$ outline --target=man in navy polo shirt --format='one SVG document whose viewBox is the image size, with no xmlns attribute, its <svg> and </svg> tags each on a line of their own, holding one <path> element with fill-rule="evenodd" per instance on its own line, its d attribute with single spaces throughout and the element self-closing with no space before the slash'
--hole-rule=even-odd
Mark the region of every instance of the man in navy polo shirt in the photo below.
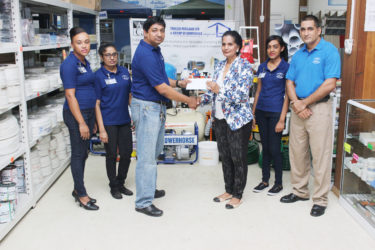
<svg viewBox="0 0 375 250">
<path fill-rule="evenodd" d="M 327 206 L 331 180 L 331 166 L 333 128 L 332 119 L 332 103 L 329 97 L 330 92 L 335 89 L 337 78 L 340 78 L 340 57 L 337 49 L 330 43 L 321 38 L 321 28 L 318 20 L 315 16 L 309 15 L 302 19 L 301 24 L 300 33 L 301 37 L 305 44 L 293 57 L 287 75 L 287 91 L 293 110 L 290 123 L 289 153 L 291 168 L 291 180 L 293 188 L 292 193 L 281 198 L 281 202 L 288 203 L 309 199 L 308 181 L 309 181 L 311 165 L 310 154 L 311 149 L 312 160 L 312 164 L 314 171 L 314 190 L 312 198 L 314 204 L 310 213 L 313 216 L 319 216 L 323 215 Z"/>
<path fill-rule="evenodd" d="M 162 151 L 164 144 L 164 134 L 166 103 L 171 99 L 180 102 L 187 103 L 189 107 L 195 109 L 198 103 L 196 98 L 183 95 L 173 89 L 174 86 L 186 86 L 187 80 L 180 81 L 180 85 L 177 81 L 168 78 L 165 69 L 164 60 L 159 45 L 164 41 L 165 35 L 165 21 L 160 17 L 149 17 L 143 25 L 144 37 L 140 42 L 135 52 L 132 63 L 133 84 L 131 89 L 133 98 L 131 103 L 132 119 L 135 125 L 136 130 L 137 152 L 136 177 L 136 197 L 135 206 L 136 211 L 151 216 L 161 216 L 164 212 L 152 204 L 154 198 L 164 196 L 164 190 L 156 190 L 157 165 L 156 160 L 158 156 Z"/>
</svg>

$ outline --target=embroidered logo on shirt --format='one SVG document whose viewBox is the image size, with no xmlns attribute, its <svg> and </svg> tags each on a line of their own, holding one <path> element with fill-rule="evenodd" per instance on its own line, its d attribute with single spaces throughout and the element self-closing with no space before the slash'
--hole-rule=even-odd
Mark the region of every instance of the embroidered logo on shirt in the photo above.
<svg viewBox="0 0 375 250">
<path fill-rule="evenodd" d="M 129 77 L 126 75 L 122 75 L 122 78 L 125 80 L 129 80 Z"/>
<path fill-rule="evenodd" d="M 313 61 L 313 64 L 320 64 L 320 58 L 319 57 L 315 57 Z"/>
<path fill-rule="evenodd" d="M 283 79 L 284 77 L 284 73 L 280 72 L 276 74 L 276 77 L 279 79 Z"/>
</svg>

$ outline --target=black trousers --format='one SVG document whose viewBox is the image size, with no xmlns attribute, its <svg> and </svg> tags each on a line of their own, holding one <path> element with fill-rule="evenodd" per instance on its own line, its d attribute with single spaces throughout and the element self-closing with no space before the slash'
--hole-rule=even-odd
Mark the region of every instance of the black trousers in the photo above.
<svg viewBox="0 0 375 250">
<path fill-rule="evenodd" d="M 270 178 L 270 169 L 271 161 L 273 161 L 273 165 L 275 170 L 275 185 L 282 185 L 282 163 L 281 142 L 282 132 L 278 133 L 275 132 L 275 128 L 280 118 L 281 113 L 275 112 L 269 112 L 256 109 L 256 121 L 258 125 L 261 139 L 263 155 L 262 166 L 262 181 L 268 183 Z"/>
<path fill-rule="evenodd" d="M 127 175 L 130 163 L 130 159 L 132 151 L 132 134 L 130 124 L 126 124 L 122 125 L 115 125 L 105 126 L 106 131 L 108 135 L 108 143 L 105 143 L 106 159 L 106 166 L 107 174 L 109 181 L 109 185 L 112 191 L 119 188 L 119 187 L 124 185 Z M 116 162 L 118 153 L 117 149 L 119 149 L 120 159 L 117 174 L 116 171 Z"/>
<path fill-rule="evenodd" d="M 251 131 L 251 121 L 239 129 L 234 131 L 231 130 L 225 119 L 219 120 L 215 118 L 214 122 L 214 126 L 219 152 L 221 158 L 226 192 L 236 198 L 241 199 L 247 180 L 247 159 L 248 143 Z"/>
<path fill-rule="evenodd" d="M 63 113 L 63 118 L 65 123 L 69 130 L 70 139 L 71 145 L 71 170 L 73 178 L 74 184 L 74 189 L 77 193 L 79 197 L 88 196 L 84 185 L 84 177 L 85 163 L 88 156 L 89 144 L 90 140 L 83 140 L 80 133 L 79 129 L 79 125 L 70 110 L 64 108 Z M 95 121 L 95 111 L 92 107 L 92 109 L 84 109 L 80 111 L 91 133 L 93 129 Z"/>
</svg>

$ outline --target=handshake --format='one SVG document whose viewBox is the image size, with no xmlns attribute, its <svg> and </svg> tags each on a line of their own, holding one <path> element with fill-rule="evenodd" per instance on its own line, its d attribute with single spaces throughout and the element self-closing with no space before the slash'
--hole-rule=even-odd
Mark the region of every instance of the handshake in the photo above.
<svg viewBox="0 0 375 250">
<path fill-rule="evenodd" d="M 191 96 L 187 98 L 189 99 L 187 103 L 187 104 L 189 107 L 190 108 L 195 110 L 200 104 L 201 103 L 201 99 L 199 97 Z"/>
</svg>

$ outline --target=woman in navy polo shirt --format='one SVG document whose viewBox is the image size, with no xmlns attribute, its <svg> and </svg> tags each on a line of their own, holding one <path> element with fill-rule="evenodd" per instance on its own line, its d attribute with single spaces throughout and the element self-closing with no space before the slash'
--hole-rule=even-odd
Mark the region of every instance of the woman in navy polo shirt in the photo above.
<svg viewBox="0 0 375 250">
<path fill-rule="evenodd" d="M 85 162 L 88 156 L 89 139 L 94 127 L 95 119 L 95 105 L 96 101 L 95 92 L 95 77 L 90 67 L 89 62 L 84 58 L 89 54 L 90 48 L 90 41 L 88 35 L 83 28 L 75 27 L 70 30 L 71 45 L 73 50 L 60 66 L 60 74 L 65 91 L 66 98 L 63 111 L 63 115 L 64 121 L 69 130 L 71 145 L 71 169 L 74 182 L 74 189 L 72 194 L 76 201 L 78 201 L 80 206 L 88 210 L 97 210 L 100 208 L 95 204 L 96 200 L 88 196 L 84 184 L 84 174 Z"/>
<path fill-rule="evenodd" d="M 99 52 L 102 62 L 101 68 L 95 72 L 95 84 L 97 97 L 96 106 L 96 115 L 99 131 L 101 141 L 104 143 L 106 152 L 106 165 L 107 175 L 109 179 L 110 193 L 116 199 L 122 199 L 121 193 L 125 195 L 133 195 L 132 191 L 124 187 L 125 179 L 126 179 L 130 163 L 130 159 L 132 150 L 132 142 L 131 121 L 128 108 L 131 88 L 131 81 L 129 73 L 127 69 L 121 66 L 117 65 L 118 61 L 118 52 L 113 44 L 105 43 L 100 46 Z M 116 170 L 117 149 L 119 149 L 120 159 L 117 175 Z"/>
<path fill-rule="evenodd" d="M 282 132 L 284 128 L 285 119 L 288 108 L 289 101 L 285 93 L 286 76 L 289 66 L 287 62 L 288 56 L 287 46 L 281 37 L 273 35 L 267 38 L 266 43 L 266 50 L 268 58 L 265 62 L 260 65 L 258 69 L 258 85 L 254 101 L 253 110 L 254 117 L 253 124 L 258 124 L 259 128 L 263 152 L 262 169 L 262 182 L 252 190 L 259 193 L 269 186 L 270 170 L 270 166 L 272 159 L 275 172 L 275 185 L 268 191 L 268 195 L 275 195 L 283 189 L 282 182 L 282 165 L 281 142 Z"/>
</svg>

